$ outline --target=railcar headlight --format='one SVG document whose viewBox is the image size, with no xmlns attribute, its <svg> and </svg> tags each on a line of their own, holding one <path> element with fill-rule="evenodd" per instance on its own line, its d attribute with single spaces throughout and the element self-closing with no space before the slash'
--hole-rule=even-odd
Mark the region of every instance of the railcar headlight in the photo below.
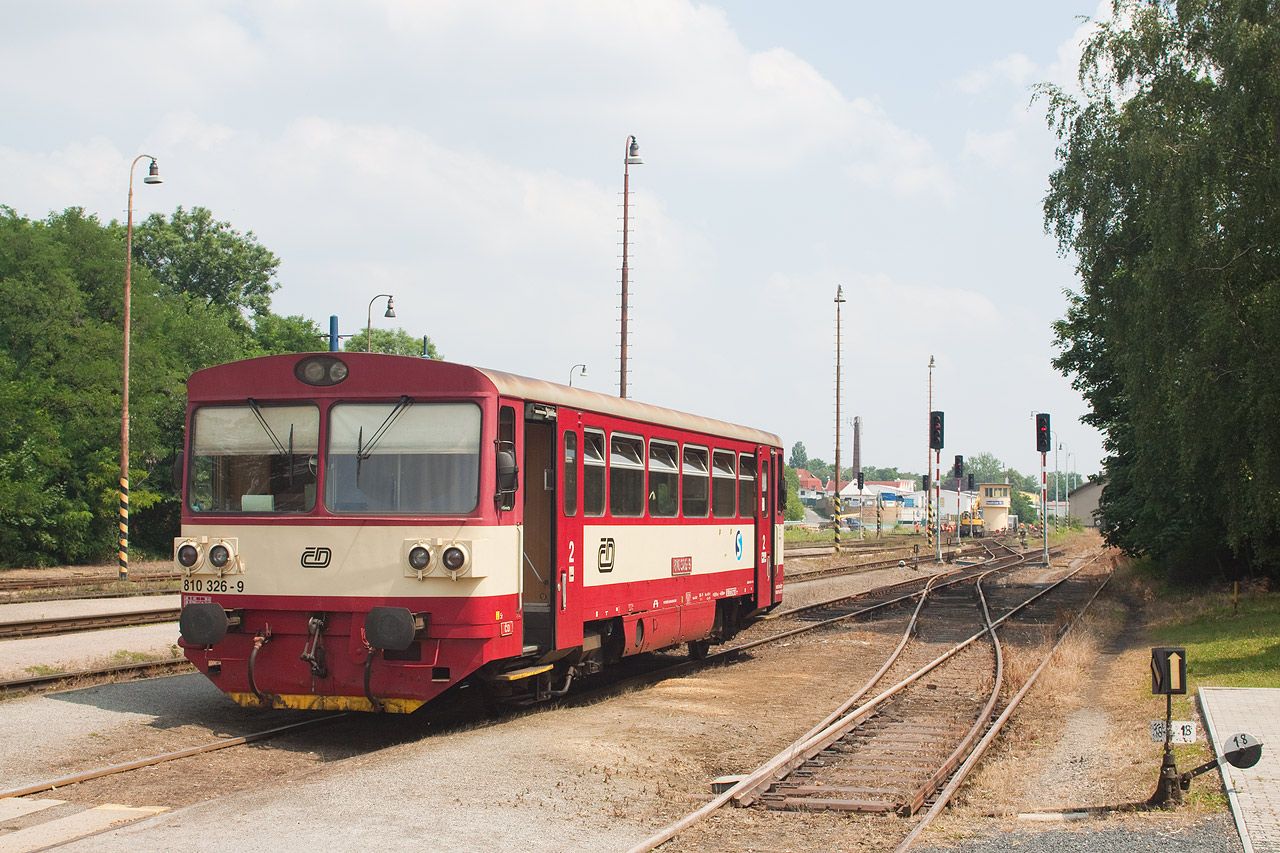
<svg viewBox="0 0 1280 853">
<path fill-rule="evenodd" d="M 443 552 L 442 559 L 443 564 L 446 569 L 452 572 L 456 572 L 462 569 L 466 562 L 466 552 L 462 549 L 456 546 L 450 546 Z"/>
<path fill-rule="evenodd" d="M 209 560 L 212 565 L 220 569 L 226 566 L 230 559 L 231 555 L 230 550 L 224 544 L 217 544 L 212 547 L 209 552 Z"/>
<path fill-rule="evenodd" d="M 199 550 L 194 544 L 187 543 L 178 548 L 177 555 L 177 560 L 184 568 L 192 568 L 199 560 L 200 555 Z"/>
<path fill-rule="evenodd" d="M 349 369 L 343 361 L 331 356 L 313 356 L 299 361 L 295 366 L 295 376 L 304 383 L 315 386 L 326 386 L 335 385 L 346 379 L 349 373 Z"/>
<path fill-rule="evenodd" d="M 413 547 L 408 554 L 408 562 L 411 567 L 416 570 L 423 570 L 430 564 L 431 556 L 429 549 L 421 545 Z"/>
</svg>

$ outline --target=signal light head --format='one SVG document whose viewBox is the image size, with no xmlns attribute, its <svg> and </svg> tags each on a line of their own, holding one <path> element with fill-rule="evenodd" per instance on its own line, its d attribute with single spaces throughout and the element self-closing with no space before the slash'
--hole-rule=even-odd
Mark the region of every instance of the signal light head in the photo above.
<svg viewBox="0 0 1280 853">
<path fill-rule="evenodd" d="M 930 449 L 939 450 L 944 447 L 944 413 L 941 411 L 932 411 L 930 414 L 929 433 L 929 442 Z"/>
<path fill-rule="evenodd" d="M 1040 452 L 1045 453 L 1051 450 L 1051 436 L 1050 415 L 1047 413 L 1038 413 L 1036 416 L 1036 449 Z"/>
</svg>

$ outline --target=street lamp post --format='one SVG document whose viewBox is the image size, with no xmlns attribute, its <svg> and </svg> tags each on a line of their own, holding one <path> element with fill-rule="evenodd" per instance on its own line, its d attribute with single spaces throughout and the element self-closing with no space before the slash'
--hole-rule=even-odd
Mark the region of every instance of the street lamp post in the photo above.
<svg viewBox="0 0 1280 853">
<path fill-rule="evenodd" d="M 366 352 L 371 352 L 371 331 L 372 309 L 374 302 L 381 298 L 387 298 L 387 307 L 383 317 L 390 318 L 395 318 L 396 316 L 394 309 L 393 296 L 390 294 L 378 294 L 369 301 L 367 316 L 366 339 Z"/>
<path fill-rule="evenodd" d="M 124 284 L 122 399 L 120 476 L 119 483 L 119 536 L 118 540 L 119 580 L 128 580 L 129 498 L 129 399 L 130 377 L 131 310 L 131 268 L 133 217 L 133 177 L 136 164 L 143 159 L 150 159 L 148 173 L 144 178 L 144 184 L 159 184 L 163 182 L 159 174 L 156 160 L 152 155 L 140 154 L 131 162 L 129 177 Z"/>
<path fill-rule="evenodd" d="M 622 247 L 621 288 L 620 359 L 619 397 L 627 398 L 628 352 L 628 311 L 629 289 L 628 252 L 629 211 L 629 166 L 644 164 L 639 154 L 638 143 L 634 134 L 627 137 L 624 154 L 623 242 Z"/>
<path fill-rule="evenodd" d="M 573 387 L 573 379 L 576 371 L 578 376 L 585 377 L 587 374 L 587 365 L 584 363 L 574 364 L 569 373 L 569 387 Z"/>
</svg>

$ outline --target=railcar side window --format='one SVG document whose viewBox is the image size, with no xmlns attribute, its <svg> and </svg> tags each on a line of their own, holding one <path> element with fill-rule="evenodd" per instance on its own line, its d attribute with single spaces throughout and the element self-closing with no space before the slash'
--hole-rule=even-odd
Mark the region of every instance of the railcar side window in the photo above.
<svg viewBox="0 0 1280 853">
<path fill-rule="evenodd" d="M 644 471 L 643 442 L 642 438 L 613 434 L 610 443 L 609 472 L 609 502 L 611 515 L 625 517 L 638 517 L 644 513 Z"/>
<path fill-rule="evenodd" d="M 570 517 L 577 515 L 578 500 L 577 491 L 577 434 L 573 432 L 564 432 L 563 475 L 562 479 L 563 499 L 563 510 L 565 516 Z"/>
<path fill-rule="evenodd" d="M 731 451 L 717 451 L 713 453 L 712 513 L 716 517 L 725 518 L 735 516 L 735 503 L 736 475 L 734 455 Z"/>
<path fill-rule="evenodd" d="M 682 465 L 682 512 L 685 518 L 705 518 L 708 514 L 708 449 L 686 445 L 683 452 Z"/>
<path fill-rule="evenodd" d="M 334 512 L 456 514 L 471 512 L 477 507 L 481 422 L 480 408 L 473 403 L 415 403 L 406 399 L 396 403 L 338 403 L 330 409 L 325 504 Z"/>
<path fill-rule="evenodd" d="M 787 486 L 784 468 L 776 454 L 775 454 L 776 498 L 776 512 L 779 522 L 784 518 L 787 500 Z"/>
<path fill-rule="evenodd" d="M 583 454 L 584 458 L 584 515 L 598 517 L 604 515 L 606 466 L 604 452 L 604 433 L 588 430 L 584 434 Z"/>
<path fill-rule="evenodd" d="M 187 504 L 194 513 L 254 512 L 259 513 L 304 512 L 314 509 L 316 494 L 319 412 L 315 405 L 272 406 L 253 403 L 246 406 L 209 406 L 196 409 L 192 419 L 191 457 Z"/>
<path fill-rule="evenodd" d="M 649 455 L 649 515 L 655 517 L 673 517 L 677 515 L 679 502 L 678 487 L 678 468 L 677 464 L 678 448 L 676 444 L 656 441 L 651 441 Z"/>
<path fill-rule="evenodd" d="M 748 454 L 741 454 L 739 458 L 740 463 L 739 472 L 739 513 L 744 516 L 751 516 L 755 515 L 757 488 L 756 473 L 756 461 L 754 457 Z"/>
</svg>

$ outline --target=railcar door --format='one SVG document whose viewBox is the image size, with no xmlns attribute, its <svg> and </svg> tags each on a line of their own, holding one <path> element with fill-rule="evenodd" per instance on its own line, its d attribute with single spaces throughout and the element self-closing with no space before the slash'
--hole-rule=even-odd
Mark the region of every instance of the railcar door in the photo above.
<svg viewBox="0 0 1280 853">
<path fill-rule="evenodd" d="M 555 408 L 528 402 L 525 406 L 523 475 L 523 514 L 524 526 L 522 601 L 524 633 L 523 642 L 526 652 L 550 650 L 553 646 L 556 612 L 554 601 L 556 597 L 554 563 L 556 484 Z"/>
<path fill-rule="evenodd" d="M 583 529 L 582 487 L 583 455 L 579 413 L 561 408 L 559 412 L 557 449 L 559 462 L 557 472 L 559 497 L 556 528 L 555 595 L 554 609 L 557 648 L 573 648 L 583 643 L 583 628 L 581 596 L 583 567 L 582 541 Z"/>
<path fill-rule="evenodd" d="M 770 447 L 759 446 L 756 450 L 757 486 L 754 512 L 756 565 L 755 576 L 756 606 L 760 608 L 770 607 L 775 603 L 774 582 L 775 573 L 774 552 L 774 506 L 776 501 L 773 491 L 773 474 L 775 461 Z"/>
</svg>

